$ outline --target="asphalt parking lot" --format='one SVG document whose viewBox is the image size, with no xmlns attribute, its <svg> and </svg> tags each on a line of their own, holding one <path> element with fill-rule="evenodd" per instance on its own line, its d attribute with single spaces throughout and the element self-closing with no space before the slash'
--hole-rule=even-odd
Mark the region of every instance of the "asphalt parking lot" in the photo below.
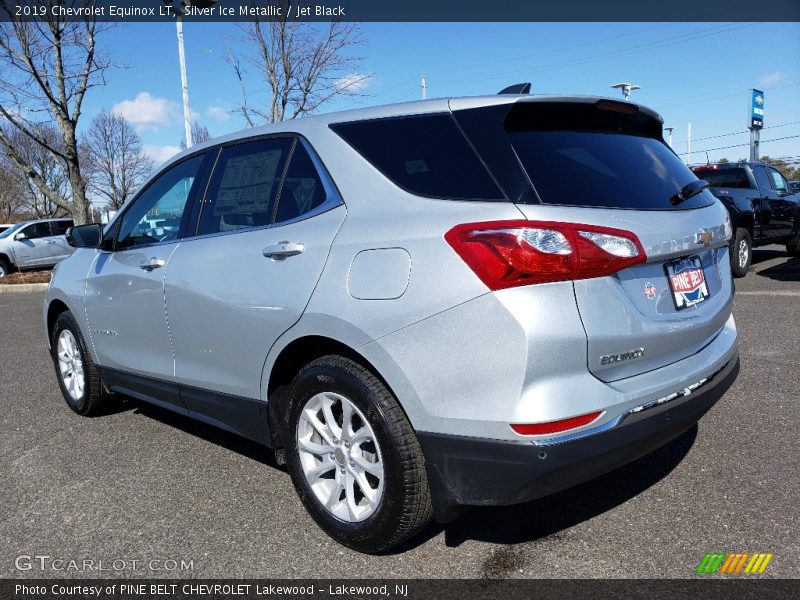
<svg viewBox="0 0 800 600">
<path fill-rule="evenodd" d="M 775 555 L 763 577 L 797 577 L 800 564 L 800 376 L 797 369 L 800 334 L 800 259 L 790 260 L 779 246 L 755 251 L 755 264 L 746 278 L 737 280 L 735 312 L 740 333 L 742 370 L 733 388 L 697 426 L 667 446 L 616 472 L 549 498 L 510 508 L 476 509 L 449 526 L 431 525 L 418 540 L 391 555 L 376 557 L 356 554 L 332 542 L 306 515 L 283 468 L 276 465 L 269 451 L 236 437 L 132 401 L 113 414 L 87 420 L 72 413 L 61 398 L 41 330 L 41 293 L 0 294 L 0 577 L 86 576 L 309 577 L 621 577 L 654 578 L 691 577 L 706 552 L 769 552 Z M 127 561 L 122 571 L 85 572 L 41 570 L 35 560 L 30 571 L 16 557 L 37 555 L 69 560 Z M 191 562 L 191 568 L 173 570 L 169 560 Z"/>
</svg>

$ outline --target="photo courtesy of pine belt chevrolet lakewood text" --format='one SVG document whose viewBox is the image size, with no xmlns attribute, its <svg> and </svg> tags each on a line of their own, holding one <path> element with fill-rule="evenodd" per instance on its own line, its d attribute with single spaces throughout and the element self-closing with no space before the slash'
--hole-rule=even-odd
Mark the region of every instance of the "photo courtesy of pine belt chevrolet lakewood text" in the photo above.
<svg viewBox="0 0 800 600">
<path fill-rule="evenodd" d="M 45 299 L 44 320 L 58 382 L 67 404 L 80 415 L 96 415 L 119 393 L 204 421 L 271 447 L 285 461 L 301 502 L 321 528 L 341 544 L 366 553 L 386 552 L 421 531 L 432 518 L 446 523 L 476 505 L 510 505 L 542 497 L 605 473 L 658 448 L 693 426 L 731 386 L 739 370 L 729 246 L 732 235 L 727 209 L 664 142 L 660 115 L 637 104 L 600 98 L 500 94 L 488 97 L 439 99 L 315 116 L 227 135 L 190 148 L 166 163 L 108 225 L 73 226 L 66 235 L 75 252 L 57 266 Z"/>
</svg>

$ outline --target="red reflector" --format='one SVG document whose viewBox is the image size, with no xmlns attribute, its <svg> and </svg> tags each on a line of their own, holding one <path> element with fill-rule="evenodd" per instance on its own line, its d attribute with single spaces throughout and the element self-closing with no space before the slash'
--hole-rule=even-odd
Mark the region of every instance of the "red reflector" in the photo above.
<svg viewBox="0 0 800 600">
<path fill-rule="evenodd" d="M 516 433 L 523 435 L 540 435 L 558 433 L 586 425 L 596 420 L 602 413 L 602 411 L 592 413 L 551 422 L 531 424 L 512 424 L 511 427 Z"/>
</svg>

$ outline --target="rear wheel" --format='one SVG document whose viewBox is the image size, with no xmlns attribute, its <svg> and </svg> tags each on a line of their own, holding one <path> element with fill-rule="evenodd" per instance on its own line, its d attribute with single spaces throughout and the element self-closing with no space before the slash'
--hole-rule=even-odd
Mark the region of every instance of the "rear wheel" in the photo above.
<svg viewBox="0 0 800 600">
<path fill-rule="evenodd" d="M 97 366 L 93 362 L 74 316 L 68 310 L 58 316 L 54 325 L 51 338 L 51 354 L 62 394 L 69 407 L 78 414 L 85 416 L 94 416 L 102 412 L 112 395 L 104 391 Z"/>
<path fill-rule="evenodd" d="M 735 236 L 731 245 L 731 260 L 732 272 L 734 277 L 744 277 L 747 273 L 750 267 L 752 259 L 752 241 L 749 233 L 746 229 L 738 228 Z"/>
<path fill-rule="evenodd" d="M 287 465 L 300 499 L 314 520 L 334 539 L 346 546 L 365 553 L 384 552 L 412 537 L 428 523 L 432 515 L 430 495 L 422 451 L 412 427 L 392 394 L 375 375 L 354 361 L 340 356 L 326 356 L 312 362 L 302 369 L 292 384 L 284 420 Z"/>
</svg>

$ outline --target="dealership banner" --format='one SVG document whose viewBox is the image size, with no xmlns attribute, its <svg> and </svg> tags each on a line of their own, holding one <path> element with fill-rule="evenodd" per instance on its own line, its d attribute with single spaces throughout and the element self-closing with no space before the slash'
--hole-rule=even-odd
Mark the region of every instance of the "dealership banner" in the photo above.
<svg viewBox="0 0 800 600">
<path fill-rule="evenodd" d="M 507 600 L 537 598 L 579 600 L 583 598 L 667 600 L 686 598 L 753 600 L 768 600 L 800 597 L 800 580 L 754 579 L 705 579 L 694 580 L 391 580 L 296 580 L 117 580 L 113 579 L 49 580 L 0 580 L 0 598 L 19 600 L 27 599 L 78 600 L 93 598 L 104 600 L 149 600 L 230 599 L 245 600 L 271 598 L 275 599 L 306 598 L 347 600 L 352 599 L 375 600 L 379 599 L 416 600 L 468 600 L 474 598 L 500 598 Z"/>
<path fill-rule="evenodd" d="M 639 0 L 561 0 L 557 2 L 505 0 L 374 0 L 36 0 L 3 0 L 0 21 L 20 20 L 31 21 L 54 19 L 71 20 L 93 19 L 114 22 L 153 22 L 173 20 L 179 16 L 184 19 L 205 22 L 243 21 L 258 19 L 266 21 L 284 19 L 311 21 L 390 22 L 503 22 L 523 21 L 552 22 L 560 21 L 679 22 L 800 21 L 800 2 L 796 0 L 761 0 L 756 4 L 739 0 L 671 0 L 667 2 L 654 2 Z"/>
</svg>

